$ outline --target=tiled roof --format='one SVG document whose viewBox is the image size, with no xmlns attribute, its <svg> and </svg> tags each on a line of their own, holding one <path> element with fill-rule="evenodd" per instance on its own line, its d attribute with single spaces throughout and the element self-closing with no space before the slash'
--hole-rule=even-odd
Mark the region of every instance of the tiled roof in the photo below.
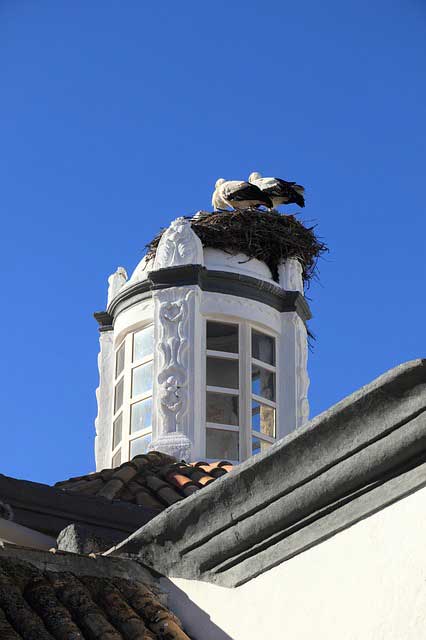
<svg viewBox="0 0 426 640">
<path fill-rule="evenodd" d="M 192 494 L 224 475 L 233 468 L 229 462 L 223 461 L 213 463 L 201 462 L 189 463 L 179 462 L 174 458 L 159 452 L 151 452 L 147 454 L 140 455 L 114 469 L 106 469 L 99 472 L 59 482 L 54 485 L 68 493 L 102 497 L 111 500 L 119 500 L 143 506 L 148 508 L 162 510 Z"/>
<path fill-rule="evenodd" d="M 142 583 L 115 577 L 77 576 L 70 572 L 41 571 L 28 562 L 7 558 L 0 558 L 0 640 L 135 640 L 143 638 L 147 640 L 190 640 L 182 628 L 179 620 L 162 604 L 152 590 Z"/>
</svg>

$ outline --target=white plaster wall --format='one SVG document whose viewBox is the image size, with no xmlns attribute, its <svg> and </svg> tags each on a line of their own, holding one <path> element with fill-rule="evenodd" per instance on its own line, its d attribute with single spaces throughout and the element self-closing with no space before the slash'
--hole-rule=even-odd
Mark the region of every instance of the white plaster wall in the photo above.
<svg viewBox="0 0 426 640">
<path fill-rule="evenodd" d="M 162 580 L 162 587 L 169 591 L 169 606 L 182 620 L 188 633 L 204 640 L 241 640 L 271 638 L 282 638 L 287 640 L 420 640 L 426 637 L 426 489 L 422 489 L 236 589 L 229 589 L 205 583 L 180 579 Z"/>
<path fill-rule="evenodd" d="M 271 272 L 269 268 L 265 263 L 254 258 L 250 258 L 245 254 L 241 253 L 235 254 L 230 254 L 218 249 L 210 248 L 204 248 L 204 263 L 207 269 L 212 270 L 227 271 L 242 274 L 256 278 L 262 279 L 277 285 L 277 283 L 273 280 Z"/>
</svg>

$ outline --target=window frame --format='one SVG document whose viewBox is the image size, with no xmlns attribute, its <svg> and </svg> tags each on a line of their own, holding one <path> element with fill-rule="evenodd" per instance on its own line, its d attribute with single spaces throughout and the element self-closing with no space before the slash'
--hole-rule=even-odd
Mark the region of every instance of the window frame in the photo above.
<svg viewBox="0 0 426 640">
<path fill-rule="evenodd" d="M 229 462 L 236 464 L 252 456 L 252 438 L 254 437 L 269 444 L 275 443 L 278 438 L 278 402 L 279 376 L 278 362 L 279 334 L 271 329 L 252 321 L 239 318 L 223 317 L 209 315 L 203 317 L 204 352 L 203 359 L 203 398 L 204 406 L 203 410 L 204 420 L 203 449 L 206 455 L 206 439 L 207 429 L 227 430 L 239 433 L 239 460 L 229 460 Z M 208 422 L 206 403 L 207 392 L 223 393 L 239 397 L 239 425 L 233 425 Z M 234 360 L 239 362 L 239 389 L 232 389 L 207 385 L 207 359 L 212 357 Z M 208 322 L 238 326 L 238 353 L 232 353 L 207 349 L 207 326 Z M 275 438 L 261 433 L 252 429 L 252 400 L 269 406 L 275 410 Z M 252 392 L 252 364 L 254 364 L 275 374 L 275 402 Z M 275 340 L 275 366 L 252 357 L 252 329 Z M 212 462 L 216 459 L 205 457 L 206 461 Z"/>
<path fill-rule="evenodd" d="M 152 433 L 152 424 L 148 427 L 131 432 L 131 413 L 133 405 L 143 400 L 153 398 L 154 378 L 154 370 L 151 389 L 143 393 L 132 396 L 133 376 L 133 370 L 142 365 L 152 362 L 154 368 L 154 359 L 155 343 L 150 354 L 139 360 L 134 360 L 134 346 L 135 334 L 140 332 L 153 326 L 153 322 L 151 321 L 141 326 L 133 329 L 129 332 L 125 336 L 114 350 L 114 367 L 112 421 L 111 450 L 110 461 L 111 459 L 111 466 L 116 455 L 121 451 L 121 463 L 131 460 L 130 456 L 131 444 L 134 440 Z M 113 448 L 113 433 L 114 423 L 121 413 L 122 415 L 122 436 L 120 442 Z M 123 378 L 123 402 L 120 408 L 115 412 L 115 390 L 117 385 Z M 116 377 L 116 369 L 117 355 L 123 344 L 125 345 L 124 356 L 124 367 L 121 373 Z"/>
</svg>

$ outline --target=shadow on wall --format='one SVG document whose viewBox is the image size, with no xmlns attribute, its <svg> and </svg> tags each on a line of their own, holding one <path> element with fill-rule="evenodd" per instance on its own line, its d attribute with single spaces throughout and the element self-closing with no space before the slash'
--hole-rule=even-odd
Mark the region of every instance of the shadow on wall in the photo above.
<svg viewBox="0 0 426 640">
<path fill-rule="evenodd" d="M 203 638 L 203 640 L 235 640 L 221 629 L 211 620 L 210 616 L 190 599 L 185 592 L 180 589 L 170 580 L 164 577 L 160 581 L 161 589 L 165 591 L 168 595 L 168 600 L 167 605 L 180 619 L 186 632 L 192 637 L 197 638 Z"/>
</svg>

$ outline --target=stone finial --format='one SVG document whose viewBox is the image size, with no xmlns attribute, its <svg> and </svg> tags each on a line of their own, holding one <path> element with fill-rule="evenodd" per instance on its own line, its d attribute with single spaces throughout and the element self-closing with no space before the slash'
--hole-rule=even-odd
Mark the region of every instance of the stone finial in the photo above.
<svg viewBox="0 0 426 640">
<path fill-rule="evenodd" d="M 303 280 L 303 270 L 300 261 L 296 258 L 290 258 L 282 262 L 278 267 L 279 279 L 279 283 L 282 289 L 289 291 L 298 291 L 303 295 L 304 291 Z"/>
<path fill-rule="evenodd" d="M 154 262 L 154 270 L 169 267 L 191 264 L 204 265 L 203 249 L 201 241 L 192 229 L 190 221 L 182 217 L 179 217 L 171 223 L 168 229 L 165 230 L 158 245 Z"/>
<path fill-rule="evenodd" d="M 128 277 L 127 273 L 124 267 L 118 267 L 114 273 L 109 276 L 108 281 L 109 285 L 108 289 L 107 304 L 107 307 L 110 303 L 127 281 Z"/>
</svg>

